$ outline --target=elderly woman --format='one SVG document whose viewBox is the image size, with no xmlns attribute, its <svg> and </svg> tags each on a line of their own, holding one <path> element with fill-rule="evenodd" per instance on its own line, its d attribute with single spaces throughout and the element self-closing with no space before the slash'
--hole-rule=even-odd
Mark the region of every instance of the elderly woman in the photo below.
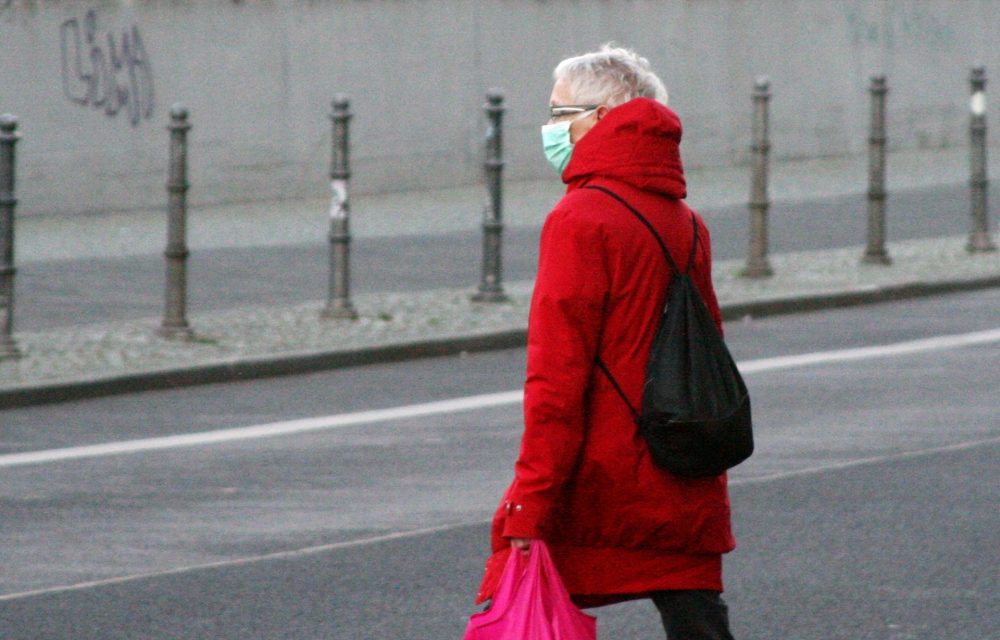
<svg viewBox="0 0 1000 640">
<path fill-rule="evenodd" d="M 555 68 L 549 122 L 541 128 L 545 154 L 567 185 L 566 193 L 547 217 L 541 235 L 539 268 L 530 311 L 524 405 L 524 432 L 513 479 L 493 519 L 492 548 L 478 602 L 491 598 L 511 549 L 527 551 L 533 539 L 545 540 L 573 601 L 590 607 L 649 597 L 660 611 L 668 640 L 730 639 L 727 610 L 722 598 L 722 554 L 734 549 L 726 476 L 691 479 L 676 476 L 654 465 L 626 404 L 594 362 L 599 355 L 634 406 L 640 406 L 646 363 L 671 274 L 655 238 L 622 204 L 593 186 L 611 190 L 650 220 L 679 266 L 692 259 L 691 275 L 721 331 L 721 316 L 712 283 L 710 238 L 702 220 L 685 204 L 686 190 L 679 149 L 682 123 L 666 105 L 667 91 L 646 60 L 627 50 L 605 46 L 599 51 L 564 60 Z M 698 226 L 698 243 L 693 247 L 693 219 Z"/>
</svg>

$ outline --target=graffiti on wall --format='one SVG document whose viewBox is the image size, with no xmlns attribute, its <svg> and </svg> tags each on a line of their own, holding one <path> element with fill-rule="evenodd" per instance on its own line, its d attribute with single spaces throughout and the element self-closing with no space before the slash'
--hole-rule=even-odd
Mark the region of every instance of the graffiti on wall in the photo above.
<svg viewBox="0 0 1000 640">
<path fill-rule="evenodd" d="M 82 19 L 72 18 L 62 23 L 60 30 L 63 89 L 66 97 L 75 104 L 101 111 L 108 117 L 125 116 L 133 127 L 152 117 L 155 108 L 152 70 L 139 27 L 133 24 L 120 30 L 99 31 L 97 11 L 89 10 Z"/>
<path fill-rule="evenodd" d="M 884 5 L 884 13 L 880 10 L 875 17 L 865 9 L 871 9 L 870 2 L 856 2 L 843 4 L 844 16 L 851 39 L 855 44 L 882 45 L 892 49 L 899 45 L 915 44 L 921 47 L 942 48 L 953 46 L 956 40 L 956 31 L 946 18 L 927 3 L 913 2 L 891 2 Z"/>
</svg>

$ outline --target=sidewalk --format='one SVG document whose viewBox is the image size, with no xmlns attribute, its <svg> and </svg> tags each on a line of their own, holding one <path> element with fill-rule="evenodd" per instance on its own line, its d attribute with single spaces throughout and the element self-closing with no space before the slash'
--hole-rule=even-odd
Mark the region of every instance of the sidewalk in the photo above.
<svg viewBox="0 0 1000 640">
<path fill-rule="evenodd" d="M 353 296 L 359 320 L 320 320 L 321 301 L 293 305 L 242 307 L 188 315 L 196 337 L 190 342 L 165 340 L 155 335 L 160 318 L 112 322 L 14 334 L 23 356 L 20 360 L 0 362 L 0 408 L 182 385 L 225 381 L 476 350 L 524 345 L 531 281 L 505 282 L 509 303 L 471 303 L 469 287 L 413 292 L 384 292 Z M 860 265 L 861 247 L 771 255 L 775 277 L 751 281 L 738 276 L 743 260 L 716 261 L 713 276 L 726 319 L 801 311 L 981 287 L 1000 286 L 1000 252 L 971 255 L 965 251 L 965 236 L 890 242 L 891 267 Z M 135 212 L 83 217 L 23 218 L 18 221 L 17 256 L 21 262 L 150 254 L 163 250 L 163 212 Z M 219 206 L 191 212 L 191 249 L 300 243 L 325 236 L 325 202 Z M 352 226 L 357 237 L 390 236 L 436 233 L 477 226 L 485 195 L 482 186 L 354 198 Z M 864 157 L 778 163 L 773 167 L 772 202 L 857 194 L 866 188 Z M 955 184 L 966 180 L 966 150 L 902 152 L 889 157 L 889 191 Z M 745 167 L 689 171 L 690 203 L 698 209 L 743 204 L 750 179 Z M 507 186 L 505 221 L 510 226 L 537 226 L 563 189 L 557 179 L 541 182 L 513 183 Z M 991 174 L 1000 173 L 1000 153 L 994 153 Z"/>
<path fill-rule="evenodd" d="M 508 303 L 477 303 L 470 301 L 471 289 L 442 289 L 413 293 L 383 293 L 356 297 L 353 301 L 361 317 L 357 320 L 321 320 L 321 301 L 285 307 L 248 307 L 190 316 L 189 321 L 197 336 L 190 342 L 167 340 L 156 336 L 159 319 L 96 324 L 43 332 L 15 334 L 24 356 L 20 360 L 0 362 L 0 408 L 183 385 L 227 381 L 494 348 L 524 345 L 531 282 L 507 282 Z M 860 265 L 861 247 L 771 256 L 775 276 L 765 280 L 749 280 L 739 277 L 742 261 L 724 261 L 714 265 L 717 293 L 727 319 L 802 311 L 1000 285 L 1000 252 L 969 255 L 962 237 L 889 243 L 892 266 Z"/>
<path fill-rule="evenodd" d="M 117 257 L 152 254 L 161 255 L 165 244 L 166 213 L 162 210 L 57 216 L 25 216 L 24 203 L 18 213 L 15 255 L 18 263 L 68 259 Z M 325 241 L 328 231 L 329 199 L 197 207 L 198 184 L 191 185 L 191 208 L 188 218 L 188 245 L 193 252 L 205 249 L 289 245 Z M 487 197 L 484 185 L 473 185 L 446 189 L 369 195 L 351 195 L 351 232 L 355 238 L 401 236 L 479 229 Z M 777 162 L 772 162 L 769 193 L 772 202 L 809 200 L 864 193 L 867 188 L 867 157 L 858 156 Z M 887 157 L 887 185 L 892 209 L 892 194 L 897 191 L 969 183 L 968 152 L 966 148 L 894 152 Z M 747 167 L 686 168 L 690 206 L 700 212 L 732 206 L 746 206 L 751 178 Z M 565 189 L 555 174 L 542 180 L 505 183 L 503 222 L 508 227 L 540 226 L 551 207 Z M 988 148 L 989 176 L 1000 176 L 1000 145 Z"/>
</svg>

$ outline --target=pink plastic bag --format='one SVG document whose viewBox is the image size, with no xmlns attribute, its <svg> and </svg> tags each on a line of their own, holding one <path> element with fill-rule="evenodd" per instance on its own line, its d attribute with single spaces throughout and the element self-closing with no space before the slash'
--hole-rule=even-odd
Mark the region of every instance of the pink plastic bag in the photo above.
<svg viewBox="0 0 1000 640">
<path fill-rule="evenodd" d="M 471 616 L 463 640 L 596 640 L 596 618 L 584 613 L 573 604 L 560 578 L 547 548 L 543 542 L 537 540 L 532 542 L 528 556 L 517 550 L 512 550 L 503 572 L 490 609 Z"/>
</svg>

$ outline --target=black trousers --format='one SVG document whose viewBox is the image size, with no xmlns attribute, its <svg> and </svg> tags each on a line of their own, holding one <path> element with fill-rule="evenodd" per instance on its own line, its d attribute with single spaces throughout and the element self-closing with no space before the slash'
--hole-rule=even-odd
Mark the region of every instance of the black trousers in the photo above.
<svg viewBox="0 0 1000 640">
<path fill-rule="evenodd" d="M 728 608 L 718 592 L 701 590 L 656 591 L 651 598 L 660 613 L 666 633 L 667 640 L 734 640 L 729 629 Z"/>
</svg>

